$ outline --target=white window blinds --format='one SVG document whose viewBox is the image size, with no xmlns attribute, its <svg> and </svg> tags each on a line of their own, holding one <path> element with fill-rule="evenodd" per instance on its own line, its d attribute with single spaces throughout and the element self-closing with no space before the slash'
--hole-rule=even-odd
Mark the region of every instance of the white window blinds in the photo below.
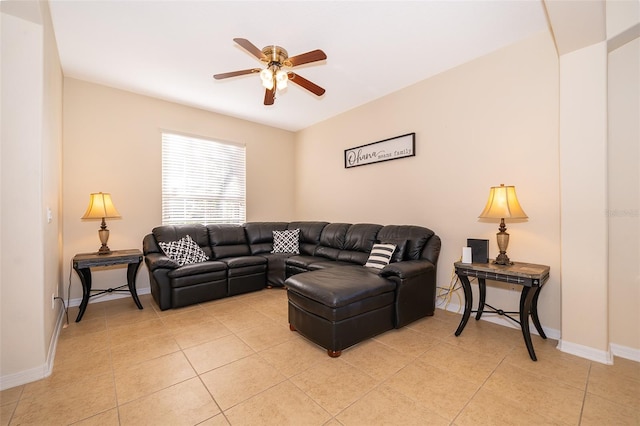
<svg viewBox="0 0 640 426">
<path fill-rule="evenodd" d="M 237 145 L 196 138 L 178 134 L 162 133 L 162 222 L 169 225 L 176 224 L 199 223 L 205 224 L 218 223 L 228 223 L 243 224 L 246 218 L 245 177 L 245 147 Z"/>
</svg>

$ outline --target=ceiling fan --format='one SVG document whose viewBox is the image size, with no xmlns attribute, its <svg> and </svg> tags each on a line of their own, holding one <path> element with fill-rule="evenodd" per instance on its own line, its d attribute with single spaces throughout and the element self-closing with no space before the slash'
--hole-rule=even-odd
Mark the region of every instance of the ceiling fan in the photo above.
<svg viewBox="0 0 640 426">
<path fill-rule="evenodd" d="M 254 68 L 218 74 L 212 76 L 217 80 L 249 74 L 259 73 L 262 83 L 266 90 L 264 100 L 264 105 L 273 105 L 275 98 L 276 90 L 281 90 L 287 87 L 287 82 L 290 81 L 319 96 L 321 96 L 325 93 L 325 89 L 291 71 L 287 71 L 282 68 L 289 68 L 326 59 L 327 57 L 323 51 L 318 49 L 288 58 L 288 52 L 283 48 L 275 45 L 266 47 L 261 50 L 245 38 L 234 38 L 234 41 L 258 59 L 266 64 L 266 69 Z"/>
</svg>

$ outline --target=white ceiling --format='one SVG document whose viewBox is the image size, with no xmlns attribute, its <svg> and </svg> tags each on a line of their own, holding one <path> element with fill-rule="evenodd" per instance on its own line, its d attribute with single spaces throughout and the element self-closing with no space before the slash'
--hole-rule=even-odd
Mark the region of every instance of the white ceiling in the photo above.
<svg viewBox="0 0 640 426">
<path fill-rule="evenodd" d="M 340 1 L 149 1 L 114 0 L 104 1 L 50 0 L 51 13 L 64 75 L 294 131 L 299 130 L 532 35 L 547 28 L 542 0 Z M 320 99 L 295 84 L 276 95 L 274 106 L 263 106 L 264 91 L 257 74 L 215 81 L 213 74 L 262 66 L 259 61 L 232 41 L 237 37 L 248 39 L 259 48 L 273 44 L 283 46 L 291 56 L 321 48 L 328 56 L 328 60 L 293 68 L 296 73 L 327 89 Z"/>
</svg>

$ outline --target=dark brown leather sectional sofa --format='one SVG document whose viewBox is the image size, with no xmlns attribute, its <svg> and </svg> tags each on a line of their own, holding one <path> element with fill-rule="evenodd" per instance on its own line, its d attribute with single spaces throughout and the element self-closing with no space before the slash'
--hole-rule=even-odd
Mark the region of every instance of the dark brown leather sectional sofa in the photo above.
<svg viewBox="0 0 640 426">
<path fill-rule="evenodd" d="M 143 249 L 150 280 L 151 292 L 160 309 L 165 310 L 271 287 L 286 287 L 288 292 L 290 327 L 328 350 L 330 356 L 339 356 L 342 349 L 392 328 L 399 328 L 422 317 L 434 314 L 436 295 L 436 267 L 441 245 L 440 238 L 432 231 L 421 226 L 332 223 L 304 221 L 300 222 L 249 222 L 243 225 L 185 225 L 156 227 L 143 241 Z M 210 259 L 206 261 L 180 266 L 166 256 L 158 243 L 175 241 L 186 236 L 190 236 Z M 273 231 L 300 229 L 298 253 L 273 253 Z M 393 243 L 397 248 L 391 263 L 380 270 L 364 266 L 375 243 Z"/>
</svg>

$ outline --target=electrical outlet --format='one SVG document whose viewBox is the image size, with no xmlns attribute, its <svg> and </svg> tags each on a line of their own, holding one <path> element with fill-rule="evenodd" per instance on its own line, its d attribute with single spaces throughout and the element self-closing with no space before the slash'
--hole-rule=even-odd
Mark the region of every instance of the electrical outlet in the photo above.
<svg viewBox="0 0 640 426">
<path fill-rule="evenodd" d="M 52 293 L 51 302 L 51 308 L 54 309 L 55 309 L 55 293 Z"/>
</svg>

